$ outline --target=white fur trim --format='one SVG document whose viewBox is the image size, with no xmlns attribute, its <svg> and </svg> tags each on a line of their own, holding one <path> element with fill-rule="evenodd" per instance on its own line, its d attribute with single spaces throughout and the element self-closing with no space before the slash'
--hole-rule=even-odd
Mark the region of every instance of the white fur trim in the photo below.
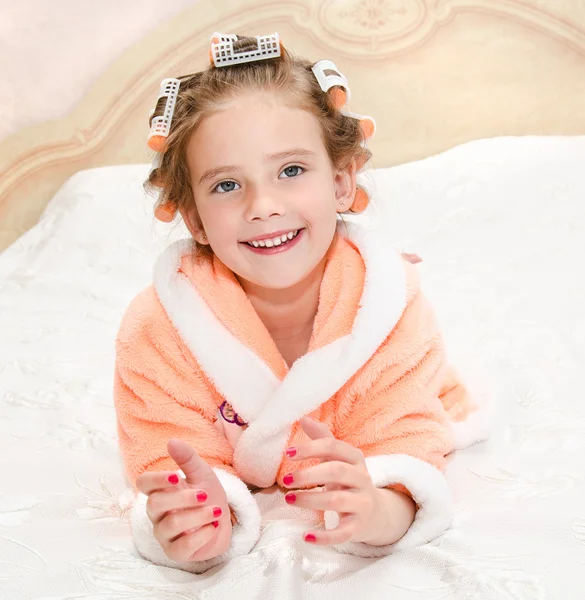
<svg viewBox="0 0 585 600">
<path fill-rule="evenodd" d="M 260 358 L 244 345 L 222 324 L 185 275 L 179 273 L 182 257 L 192 251 L 193 240 L 179 240 L 168 247 L 157 260 L 154 273 L 155 288 L 161 303 L 178 332 L 216 388 L 246 422 L 250 422 L 256 418 L 267 400 L 276 390 L 280 382 L 271 370 Z"/>
<path fill-rule="evenodd" d="M 195 573 L 202 573 L 234 557 L 249 553 L 256 543 L 260 534 L 261 515 L 257 503 L 245 484 L 240 479 L 221 469 L 213 468 L 226 492 L 229 505 L 235 514 L 238 521 L 233 527 L 230 547 L 227 552 L 217 557 L 202 561 L 176 562 L 167 557 L 159 543 L 153 536 L 153 526 L 146 513 L 146 503 L 148 496 L 139 492 L 134 501 L 130 518 L 134 542 L 139 553 L 145 558 L 158 565 L 175 568 Z M 181 477 L 185 478 L 182 471 L 178 471 Z"/>
<path fill-rule="evenodd" d="M 452 422 L 451 426 L 454 438 L 454 450 L 460 450 L 487 439 L 494 430 L 496 424 L 498 409 L 498 398 L 503 397 L 493 377 L 488 376 L 488 370 L 480 365 L 475 358 L 458 358 L 453 364 L 461 382 L 467 389 L 472 402 L 476 405 L 476 410 L 467 416 L 463 422 Z"/>
<path fill-rule="evenodd" d="M 454 450 L 464 449 L 474 444 L 485 440 L 490 436 L 490 432 L 493 430 L 493 417 L 485 410 L 480 408 L 467 416 L 464 422 L 454 422 L 450 424 L 453 432 L 454 446 Z"/>
<path fill-rule="evenodd" d="M 157 293 L 168 315 L 201 366 L 220 392 L 249 425 L 242 433 L 234 450 L 234 466 L 244 480 L 259 487 L 268 487 L 274 483 L 293 424 L 331 398 L 373 355 L 400 319 L 406 305 L 406 272 L 402 258 L 382 233 L 366 230 L 354 224 L 341 224 L 340 229 L 346 228 L 350 240 L 358 247 L 366 265 L 364 288 L 351 334 L 298 359 L 281 383 L 264 362 L 232 335 L 218 320 L 185 276 L 179 273 L 181 257 L 192 249 L 191 241 L 175 243 L 160 258 L 155 269 L 155 284 Z"/>
<path fill-rule="evenodd" d="M 452 504 L 450 491 L 445 477 L 437 468 L 428 463 L 408 455 L 395 454 L 366 457 L 367 467 L 375 487 L 383 488 L 391 484 L 401 484 L 408 489 L 419 507 L 413 523 L 405 535 L 393 545 L 377 546 L 359 542 L 350 542 L 334 546 L 341 552 L 366 557 L 377 557 L 387 555 L 397 551 L 422 545 L 434 539 L 450 527 L 452 520 Z M 332 511 L 325 511 L 325 526 L 327 530 L 335 528 L 339 523 L 339 514 Z"/>
</svg>

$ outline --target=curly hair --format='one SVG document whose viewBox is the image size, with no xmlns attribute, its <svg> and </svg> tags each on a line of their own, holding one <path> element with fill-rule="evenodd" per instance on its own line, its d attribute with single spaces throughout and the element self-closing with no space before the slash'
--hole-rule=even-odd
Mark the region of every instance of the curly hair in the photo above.
<svg viewBox="0 0 585 600">
<path fill-rule="evenodd" d="M 180 84 L 170 130 L 159 167 L 153 170 L 144 184 L 145 190 L 150 193 L 160 193 L 160 204 L 170 205 L 173 210 L 183 209 L 199 223 L 186 157 L 186 150 L 192 135 L 203 118 L 217 110 L 221 103 L 232 99 L 242 93 L 252 91 L 270 91 L 281 95 L 289 105 L 309 111 L 319 120 L 323 141 L 332 166 L 337 169 L 345 168 L 355 158 L 358 172 L 372 156 L 363 143 L 365 137 L 359 119 L 342 114 L 337 107 L 335 92 L 340 89 L 333 87 L 327 94 L 323 91 L 312 70 L 313 62 L 289 53 L 281 44 L 281 56 L 263 60 L 218 68 L 212 64 L 203 71 L 178 77 Z M 237 36 L 234 46 L 234 51 L 242 51 L 258 47 L 256 38 Z M 158 101 L 149 121 L 164 113 L 166 100 L 164 96 Z"/>
</svg>

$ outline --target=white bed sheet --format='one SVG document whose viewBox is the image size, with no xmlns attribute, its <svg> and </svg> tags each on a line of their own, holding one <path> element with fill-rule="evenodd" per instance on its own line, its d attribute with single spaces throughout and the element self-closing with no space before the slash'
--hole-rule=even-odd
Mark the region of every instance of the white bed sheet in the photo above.
<svg viewBox="0 0 585 600">
<path fill-rule="evenodd" d="M 501 410 L 492 439 L 455 455 L 448 468 L 457 510 L 454 527 L 429 545 L 380 559 L 363 559 L 305 545 L 299 537 L 304 526 L 293 520 L 277 489 L 259 494 L 266 529 L 253 552 L 200 576 L 155 566 L 138 556 L 132 544 L 127 517 L 130 500 L 118 452 L 112 398 L 113 343 L 123 310 L 140 289 L 150 283 L 153 259 L 170 240 L 184 236 L 184 229 L 154 224 L 150 205 L 140 190 L 148 165 L 103 168 L 79 173 L 67 182 L 49 205 L 40 223 L 0 256 L 0 599 L 73 600 L 274 598 L 327 600 L 340 598 L 577 600 L 585 597 L 585 403 L 583 388 L 585 363 L 585 137 L 482 139 L 419 162 L 373 172 L 378 204 L 369 216 L 369 224 L 384 226 L 403 250 L 420 254 L 423 283 L 442 322 L 454 364 L 472 354 L 481 359 L 497 387 Z"/>
</svg>

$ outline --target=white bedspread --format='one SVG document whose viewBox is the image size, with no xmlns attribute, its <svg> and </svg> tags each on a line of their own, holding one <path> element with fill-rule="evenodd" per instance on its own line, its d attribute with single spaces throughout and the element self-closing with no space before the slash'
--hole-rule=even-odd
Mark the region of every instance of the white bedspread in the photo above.
<svg viewBox="0 0 585 600">
<path fill-rule="evenodd" d="M 105 168 L 79 173 L 64 186 L 47 209 L 42 221 L 0 257 L 0 599 L 130 599 L 383 599 L 433 600 L 448 599 L 579 600 L 585 597 L 585 300 L 585 138 L 527 138 L 480 140 L 419 162 L 373 173 L 379 202 L 370 222 L 382 224 L 403 250 L 421 254 L 420 275 L 443 324 L 454 364 L 470 355 L 481 358 L 499 390 L 500 416 L 492 439 L 453 456 L 448 470 L 457 509 L 454 527 L 429 545 L 380 559 L 363 559 L 309 546 L 300 539 L 304 528 L 274 489 L 257 494 L 264 510 L 265 530 L 253 553 L 201 575 L 157 567 L 142 559 L 133 548 L 127 519 L 129 499 L 117 447 L 112 393 L 113 343 L 122 312 L 133 296 L 150 282 L 153 259 L 169 241 L 185 234 L 179 226 L 169 238 L 166 226 L 153 224 L 151 205 L 140 188 L 148 165 Z"/>
</svg>

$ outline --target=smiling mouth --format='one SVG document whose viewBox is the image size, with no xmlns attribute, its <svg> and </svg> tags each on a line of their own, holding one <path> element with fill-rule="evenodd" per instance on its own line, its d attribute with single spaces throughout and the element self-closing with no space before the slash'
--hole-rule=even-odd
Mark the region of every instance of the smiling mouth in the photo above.
<svg viewBox="0 0 585 600">
<path fill-rule="evenodd" d="M 300 228 L 281 235 L 270 238 L 259 240 L 254 240 L 244 243 L 254 248 L 270 248 L 288 244 L 292 240 L 299 234 Z"/>
</svg>

